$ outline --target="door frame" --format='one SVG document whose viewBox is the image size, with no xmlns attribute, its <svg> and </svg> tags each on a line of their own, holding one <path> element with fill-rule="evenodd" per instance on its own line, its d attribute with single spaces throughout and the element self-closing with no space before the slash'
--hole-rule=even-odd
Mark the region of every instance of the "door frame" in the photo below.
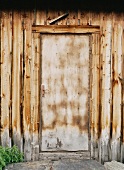
<svg viewBox="0 0 124 170">
<path fill-rule="evenodd" d="M 61 34 L 65 33 L 76 34 L 74 33 L 81 34 L 91 34 L 95 33 L 95 34 L 100 32 L 100 26 L 96 26 L 82 25 L 78 25 L 80 26 L 76 25 L 75 26 L 73 25 L 33 25 L 32 28 L 32 32 L 35 33 L 55 33 L 53 34 L 58 33 L 56 34 L 61 33 Z"/>
<path fill-rule="evenodd" d="M 41 37 L 41 33 L 42 34 L 75 34 L 94 35 L 99 35 L 100 33 L 100 26 L 98 25 L 91 26 L 87 25 L 54 25 L 33 25 L 32 28 L 32 33 L 34 34 L 38 34 L 38 37 Z M 91 84 L 91 80 L 90 80 L 89 81 L 89 101 L 88 118 L 88 134 L 89 140 L 88 145 L 89 147 L 88 152 L 90 152 L 90 158 L 94 149 L 93 148 L 93 137 L 91 133 L 91 123 L 92 121 L 90 120 L 91 116 L 90 108 L 92 103 L 91 100 L 91 91 L 92 89 Z M 41 122 L 39 126 L 39 146 L 40 146 L 40 142 L 42 138 L 41 132 L 42 124 L 42 111 L 41 107 L 42 107 L 41 101 L 42 103 L 41 94 L 41 76 L 39 76 L 40 80 L 39 81 L 39 87 L 40 105 L 39 113 L 40 115 L 40 122 Z M 90 66 L 92 63 L 92 51 L 90 51 L 89 56 L 90 54 L 89 58 Z M 89 67 L 89 80 L 90 78 L 91 76 L 91 67 Z M 41 71 L 42 59 L 41 58 L 40 65 L 40 73 Z M 41 45 L 41 38 L 40 39 L 40 47 Z M 92 41 L 90 37 L 88 38 Z M 40 147 L 40 153 L 41 151 L 42 153 L 41 149 Z M 40 55 L 41 57 L 41 52 Z M 99 88 L 98 90 L 100 90 Z M 76 150 L 75 152 L 77 152 Z M 86 150 L 85 152 L 87 152 Z"/>
</svg>

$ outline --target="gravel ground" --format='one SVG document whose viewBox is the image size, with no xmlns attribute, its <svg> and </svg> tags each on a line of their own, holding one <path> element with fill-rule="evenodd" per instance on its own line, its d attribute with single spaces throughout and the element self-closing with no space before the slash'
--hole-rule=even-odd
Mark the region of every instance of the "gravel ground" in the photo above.
<svg viewBox="0 0 124 170">
<path fill-rule="evenodd" d="M 27 162 L 21 163 L 11 164 L 6 167 L 5 170 L 105 170 L 104 166 L 97 162 L 98 161 L 92 160 L 71 160 L 73 159 L 69 160 L 71 159 L 66 160 L 62 159 L 64 160 L 51 161 L 53 160 L 47 160 L 31 162 Z"/>
</svg>

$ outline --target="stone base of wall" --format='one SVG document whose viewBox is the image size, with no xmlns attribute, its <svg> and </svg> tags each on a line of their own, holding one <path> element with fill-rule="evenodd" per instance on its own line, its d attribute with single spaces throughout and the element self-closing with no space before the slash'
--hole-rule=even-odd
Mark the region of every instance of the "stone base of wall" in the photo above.
<svg viewBox="0 0 124 170">
<path fill-rule="evenodd" d="M 106 170 L 124 170 L 124 164 L 116 161 L 112 161 L 110 162 L 106 162 L 104 165 Z"/>
</svg>

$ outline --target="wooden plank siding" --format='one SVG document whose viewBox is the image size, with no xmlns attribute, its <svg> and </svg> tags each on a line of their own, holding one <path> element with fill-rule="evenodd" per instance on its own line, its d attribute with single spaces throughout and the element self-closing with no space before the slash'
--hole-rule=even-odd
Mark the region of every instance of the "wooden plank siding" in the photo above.
<svg viewBox="0 0 124 170">
<path fill-rule="evenodd" d="M 41 140 L 40 132 L 41 128 L 40 94 L 41 76 L 41 42 L 40 33 L 80 33 L 88 33 L 92 34 L 91 43 L 92 51 L 90 77 L 90 120 L 91 142 L 91 157 L 98 160 L 103 163 L 109 160 L 115 160 L 124 162 L 124 84 L 124 38 L 124 23 L 123 14 L 111 13 L 100 13 L 81 11 L 82 10 L 72 11 L 60 11 L 45 9 L 41 11 L 34 9 L 34 11 L 1 11 L 0 20 L 0 75 L 1 82 L 0 86 L 1 90 L 0 95 L 0 143 L 4 146 L 6 145 L 11 146 L 15 143 L 25 154 L 25 160 L 37 160 L 40 151 L 39 144 Z M 49 25 L 49 21 L 62 15 L 67 12 L 69 12 L 68 16 L 58 21 L 51 25 Z M 84 32 L 83 28 L 87 29 Z"/>
<path fill-rule="evenodd" d="M 111 94 L 111 86 L 110 88 L 111 82 L 110 83 L 111 75 L 111 45 L 112 27 L 112 22 L 110 18 L 105 15 L 102 15 L 101 19 L 101 23 L 103 27 L 102 31 L 101 32 L 101 55 L 102 61 L 101 59 L 102 70 L 101 79 L 102 77 L 101 92 L 101 108 L 100 113 L 101 111 L 100 122 L 100 139 L 99 157 L 99 161 L 103 162 L 109 160 L 109 148 L 110 130 L 110 106 L 111 98 L 110 100 Z"/>
<path fill-rule="evenodd" d="M 12 12 L 4 11 L 1 15 L 1 63 L 0 61 L 1 67 L 1 144 L 4 146 L 9 145 L 7 146 L 11 146 L 11 140 L 9 130 L 10 132 L 11 126 L 11 95 L 12 89 L 11 84 L 12 72 L 11 74 L 12 60 Z"/>
<path fill-rule="evenodd" d="M 122 86 L 121 82 L 122 74 L 122 47 L 122 38 L 123 32 L 122 25 L 116 22 L 114 24 L 114 28 L 113 47 L 113 82 L 113 105 L 112 128 L 112 141 L 111 145 L 112 153 L 112 160 L 116 160 L 119 161 L 121 156 L 120 144 L 121 136 L 121 112 L 122 96 Z"/>
<path fill-rule="evenodd" d="M 39 139 L 40 117 L 40 73 L 40 60 L 41 62 L 40 55 L 41 57 L 40 52 L 40 35 L 38 32 L 37 34 L 33 34 L 32 41 L 32 51 L 31 70 L 31 102 L 31 117 L 32 135 L 33 153 L 33 158 L 31 159 L 35 160 L 38 159 L 39 147 Z"/>
<path fill-rule="evenodd" d="M 13 50 L 12 67 L 12 135 L 14 144 L 15 144 L 22 150 L 23 150 L 22 133 L 21 135 L 22 129 L 22 124 L 21 120 L 22 112 L 22 107 L 21 102 L 22 104 L 21 98 L 23 87 L 21 83 L 23 78 L 23 70 L 22 66 L 23 58 L 23 37 L 22 20 L 22 16 L 20 12 L 14 12 L 13 15 L 13 23 L 12 29 L 13 37 L 12 41 L 13 45 Z"/>
<path fill-rule="evenodd" d="M 99 131 L 99 111 L 100 93 L 99 89 L 100 83 L 100 63 L 99 52 L 100 52 L 99 48 L 100 38 L 99 34 L 94 34 L 92 37 L 92 60 L 91 75 L 91 79 L 90 81 L 92 82 L 91 87 L 92 91 L 91 92 L 91 114 L 90 112 L 91 118 L 91 144 L 92 142 L 91 149 L 91 154 L 93 158 L 98 159 L 98 147 Z"/>
<path fill-rule="evenodd" d="M 122 138 L 121 143 L 121 162 L 124 162 L 124 125 L 123 127 L 124 121 L 124 68 L 123 70 L 124 66 L 124 47 L 122 50 L 122 77 L 121 81 L 122 85 L 122 103 L 121 107 L 122 105 L 121 109 L 122 107 L 121 118 L 122 116 L 121 123 L 121 140 Z M 124 29 L 122 33 L 123 34 L 122 37 L 122 48 L 124 45 Z M 122 23 L 122 27 L 124 27 L 124 23 Z"/>
<path fill-rule="evenodd" d="M 25 139 L 24 146 L 25 159 L 27 160 L 31 160 L 32 148 L 31 144 L 32 140 L 32 134 L 31 117 L 31 102 L 30 104 L 31 98 L 31 61 L 32 57 L 31 52 L 32 48 L 32 35 L 31 31 L 32 25 L 32 17 L 31 12 L 25 12 L 24 15 L 24 49 L 24 62 L 25 66 L 24 71 L 24 93 L 23 110 L 23 115 L 24 139 Z"/>
</svg>

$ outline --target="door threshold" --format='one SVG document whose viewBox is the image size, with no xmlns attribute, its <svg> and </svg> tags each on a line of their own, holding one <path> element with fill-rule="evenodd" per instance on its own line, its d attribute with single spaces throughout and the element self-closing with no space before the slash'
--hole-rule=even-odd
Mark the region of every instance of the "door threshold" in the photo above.
<svg viewBox="0 0 124 170">
<path fill-rule="evenodd" d="M 85 152 L 82 151 L 80 152 L 43 152 L 39 153 L 39 160 L 48 160 L 46 159 L 55 161 L 56 159 L 56 161 L 62 159 L 77 159 L 75 160 L 80 159 L 91 159 L 90 152 L 88 151 L 83 151 Z"/>
</svg>

